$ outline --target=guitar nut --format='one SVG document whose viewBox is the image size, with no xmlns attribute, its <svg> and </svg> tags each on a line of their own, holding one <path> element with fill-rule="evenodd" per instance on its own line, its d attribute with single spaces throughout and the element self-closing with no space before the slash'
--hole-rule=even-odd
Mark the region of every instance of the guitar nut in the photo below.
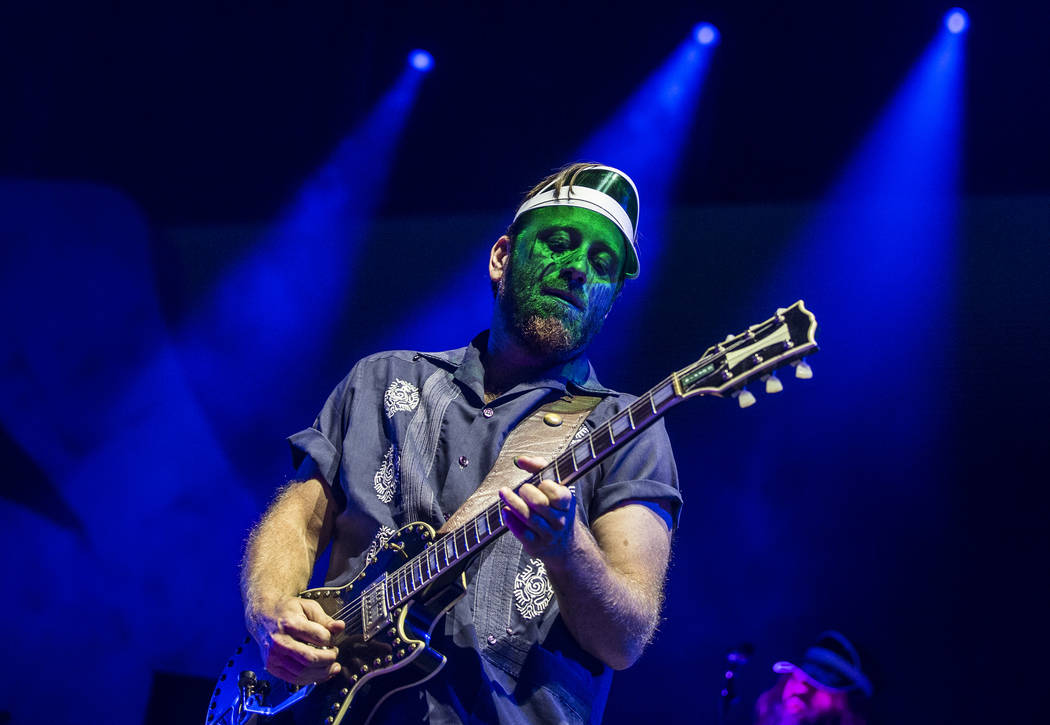
<svg viewBox="0 0 1050 725">
<path fill-rule="evenodd" d="M 382 660 L 378 657 L 374 659 L 373 664 L 378 667 L 382 664 Z"/>
<path fill-rule="evenodd" d="M 347 688 L 342 688 L 340 691 L 340 696 L 346 697 L 349 693 L 349 689 Z"/>
</svg>

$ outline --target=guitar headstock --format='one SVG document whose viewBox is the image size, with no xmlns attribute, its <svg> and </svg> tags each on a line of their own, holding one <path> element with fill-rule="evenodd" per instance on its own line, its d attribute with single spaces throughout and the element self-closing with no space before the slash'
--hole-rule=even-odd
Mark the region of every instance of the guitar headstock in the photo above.
<svg viewBox="0 0 1050 725">
<path fill-rule="evenodd" d="M 767 393 L 781 392 L 783 386 L 775 374 L 776 369 L 789 365 L 793 366 L 796 378 L 807 379 L 812 378 L 812 370 L 803 358 L 818 350 L 815 339 L 816 319 L 805 307 L 803 301 L 799 300 L 788 308 L 779 308 L 774 316 L 763 322 L 752 326 L 740 334 L 728 336 L 722 343 L 710 347 L 698 361 L 674 374 L 676 391 L 680 396 L 707 395 L 736 397 L 741 407 L 749 407 L 756 399 L 744 386 L 756 379 L 765 381 Z"/>
</svg>

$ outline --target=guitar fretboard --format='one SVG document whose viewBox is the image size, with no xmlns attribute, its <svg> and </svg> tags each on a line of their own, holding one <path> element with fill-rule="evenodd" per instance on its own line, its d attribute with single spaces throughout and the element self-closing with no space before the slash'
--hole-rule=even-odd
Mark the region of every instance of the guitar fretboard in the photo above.
<svg viewBox="0 0 1050 725">
<path fill-rule="evenodd" d="M 659 416 L 680 399 L 675 386 L 675 377 L 670 376 L 592 432 L 576 441 L 539 472 L 531 475 L 520 484 L 549 480 L 567 486 L 586 473 L 617 448 L 656 420 Z M 444 573 L 466 562 L 492 541 L 507 531 L 501 504 L 497 501 L 460 527 L 438 538 L 422 552 L 387 576 L 386 595 L 388 607 L 392 610 L 410 599 Z"/>
<path fill-rule="evenodd" d="M 552 462 L 520 484 L 551 480 L 567 486 L 594 467 L 602 459 L 652 423 L 670 407 L 690 395 L 705 394 L 723 396 L 740 389 L 750 380 L 765 375 L 790 362 L 794 364 L 816 349 L 815 334 L 816 320 L 800 300 L 787 308 L 779 309 L 775 316 L 708 349 L 700 360 L 668 377 L 592 432 L 575 441 Z M 498 500 L 462 526 L 440 537 L 386 578 L 384 594 L 389 609 L 400 606 L 443 574 L 463 564 L 508 529 Z"/>
</svg>

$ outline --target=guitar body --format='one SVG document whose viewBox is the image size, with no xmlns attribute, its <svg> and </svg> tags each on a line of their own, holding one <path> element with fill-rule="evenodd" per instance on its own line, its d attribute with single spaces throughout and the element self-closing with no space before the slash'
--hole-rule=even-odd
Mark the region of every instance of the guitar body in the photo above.
<svg viewBox="0 0 1050 725">
<path fill-rule="evenodd" d="M 293 686 L 267 673 L 256 643 L 247 635 L 224 668 L 210 701 L 205 725 L 365 725 L 386 698 L 400 690 L 420 684 L 437 673 L 447 660 L 429 646 L 430 634 L 439 620 L 466 593 L 463 574 L 450 576 L 429 586 L 408 602 L 385 613 L 367 637 L 361 611 L 363 591 L 433 544 L 436 532 L 426 523 L 413 523 L 398 530 L 350 584 L 339 587 L 309 589 L 298 595 L 318 602 L 328 615 L 346 620 L 348 626 L 335 642 L 339 649 L 340 672 L 327 682 L 303 687 Z"/>
</svg>

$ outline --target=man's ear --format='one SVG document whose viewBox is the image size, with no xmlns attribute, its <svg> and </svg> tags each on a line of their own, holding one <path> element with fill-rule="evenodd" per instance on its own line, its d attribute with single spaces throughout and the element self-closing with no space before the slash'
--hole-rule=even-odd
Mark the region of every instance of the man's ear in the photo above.
<svg viewBox="0 0 1050 725">
<path fill-rule="evenodd" d="M 490 279 L 493 285 L 497 285 L 506 272 L 509 262 L 511 247 L 511 238 L 505 235 L 499 238 L 492 247 L 490 254 L 489 269 Z"/>
</svg>

